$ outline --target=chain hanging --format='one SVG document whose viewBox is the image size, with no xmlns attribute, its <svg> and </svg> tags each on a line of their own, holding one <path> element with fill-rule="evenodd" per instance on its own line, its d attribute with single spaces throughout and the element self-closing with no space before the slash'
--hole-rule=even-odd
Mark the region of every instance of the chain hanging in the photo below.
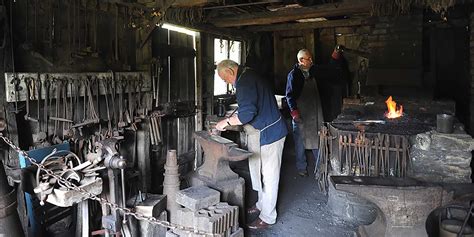
<svg viewBox="0 0 474 237">
<path fill-rule="evenodd" d="M 119 205 L 110 202 L 103 198 L 98 197 L 73 183 L 56 174 L 52 171 L 46 168 L 43 164 L 36 162 L 36 160 L 29 156 L 28 153 L 17 146 L 9 139 L 0 133 L 0 138 L 9 146 L 18 153 L 24 157 L 32 164 L 36 166 L 47 174 L 56 179 L 60 181 L 66 188 L 80 192 L 86 195 L 88 199 L 94 200 L 104 205 L 109 206 L 111 209 L 120 211 L 124 216 L 132 216 L 138 220 L 142 220 L 154 224 L 173 230 L 179 230 L 200 235 L 209 236 L 215 236 L 215 234 L 210 233 L 202 231 L 189 227 L 182 226 L 173 224 L 167 221 L 158 220 L 157 218 L 145 216 L 141 214 L 134 212 L 129 208 L 120 207 Z"/>
</svg>

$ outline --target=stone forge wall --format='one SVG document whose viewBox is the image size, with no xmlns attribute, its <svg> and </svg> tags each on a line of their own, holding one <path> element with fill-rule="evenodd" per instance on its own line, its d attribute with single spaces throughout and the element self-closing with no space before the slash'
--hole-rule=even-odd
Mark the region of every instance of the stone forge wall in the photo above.
<svg viewBox="0 0 474 237">
<path fill-rule="evenodd" d="M 422 41 L 423 37 L 422 32 L 423 18 L 422 14 L 405 15 L 405 16 L 377 17 L 373 18 L 371 25 L 352 27 L 339 27 L 321 30 L 319 41 L 335 39 L 324 35 L 333 33 L 336 39 L 336 43 L 328 42 L 321 42 L 322 45 L 320 51 L 324 54 L 320 56 L 329 58 L 332 48 L 323 47 L 325 45 L 330 45 L 341 44 L 346 46 L 347 48 L 369 53 L 369 59 L 355 53 L 344 53 L 349 65 L 353 84 L 354 92 L 356 92 L 358 80 L 361 84 L 361 93 L 364 95 L 373 95 L 378 93 L 376 87 L 372 86 L 366 86 L 368 72 L 368 68 L 395 69 L 422 69 Z"/>
<path fill-rule="evenodd" d="M 425 181 L 432 182 L 459 183 L 471 183 L 471 169 L 470 165 L 472 157 L 471 151 L 474 149 L 474 139 L 469 135 L 464 133 L 448 134 L 439 133 L 435 131 L 424 133 L 412 137 L 410 142 L 412 146 L 410 151 L 411 165 L 409 176 L 415 178 Z"/>
<path fill-rule="evenodd" d="M 420 13 L 419 15 L 412 15 L 393 17 L 379 17 L 377 22 L 372 28 L 371 34 L 367 37 L 367 44 L 368 48 L 371 52 L 370 63 L 370 67 L 379 68 L 421 68 L 422 64 L 422 21 L 423 17 Z"/>
</svg>

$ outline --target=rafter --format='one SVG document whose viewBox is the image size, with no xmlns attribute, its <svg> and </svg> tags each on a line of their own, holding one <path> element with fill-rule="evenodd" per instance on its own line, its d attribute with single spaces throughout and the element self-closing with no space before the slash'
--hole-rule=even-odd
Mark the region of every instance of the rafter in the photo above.
<svg viewBox="0 0 474 237">
<path fill-rule="evenodd" d="M 302 19 L 337 16 L 359 13 L 369 12 L 373 3 L 378 0 L 345 0 L 339 3 L 323 4 L 313 7 L 306 7 L 269 12 L 264 12 L 248 14 L 244 14 L 236 16 L 216 18 L 210 20 L 211 23 L 218 27 L 232 27 L 254 25 L 261 25 L 286 22 Z"/>
<path fill-rule="evenodd" d="M 250 26 L 244 29 L 250 32 L 264 32 L 279 31 L 294 30 L 315 29 L 320 28 L 343 27 L 366 25 L 371 24 L 370 19 L 345 19 L 341 20 L 331 20 L 314 22 L 296 23 L 277 24 L 258 26 Z"/>
</svg>

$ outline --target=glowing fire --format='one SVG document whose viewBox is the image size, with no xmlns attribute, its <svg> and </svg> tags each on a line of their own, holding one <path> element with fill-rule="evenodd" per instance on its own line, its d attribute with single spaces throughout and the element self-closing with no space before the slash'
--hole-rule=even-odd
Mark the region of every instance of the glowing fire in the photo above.
<svg viewBox="0 0 474 237">
<path fill-rule="evenodd" d="M 387 118 L 397 118 L 403 116 L 403 108 L 400 104 L 398 111 L 397 108 L 397 104 L 396 102 L 392 100 L 392 96 L 391 96 L 384 102 L 387 104 L 388 112 L 384 113 Z"/>
</svg>

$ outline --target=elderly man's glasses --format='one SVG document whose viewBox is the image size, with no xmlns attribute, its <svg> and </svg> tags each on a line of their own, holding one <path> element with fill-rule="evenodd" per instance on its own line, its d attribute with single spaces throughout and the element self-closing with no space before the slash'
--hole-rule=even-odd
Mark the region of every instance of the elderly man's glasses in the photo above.
<svg viewBox="0 0 474 237">
<path fill-rule="evenodd" d="M 306 58 L 304 57 L 300 58 L 308 61 L 312 61 L 312 58 L 310 57 Z"/>
</svg>

